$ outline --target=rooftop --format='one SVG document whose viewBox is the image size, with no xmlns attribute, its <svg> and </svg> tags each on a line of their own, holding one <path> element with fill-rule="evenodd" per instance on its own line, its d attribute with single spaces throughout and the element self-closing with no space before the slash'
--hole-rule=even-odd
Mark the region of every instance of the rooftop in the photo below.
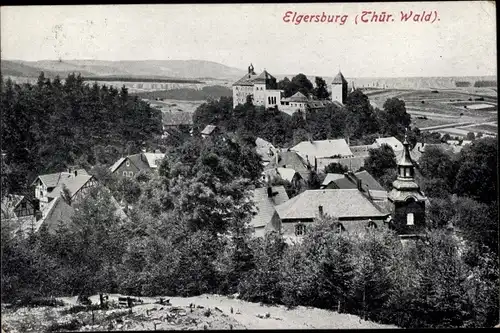
<svg viewBox="0 0 500 333">
<path fill-rule="evenodd" d="M 347 80 L 344 78 L 343 74 L 339 71 L 337 75 L 334 78 L 332 82 L 334 84 L 347 84 Z"/>
<path fill-rule="evenodd" d="M 282 220 L 287 219 L 315 219 L 318 215 L 319 206 L 323 206 L 323 212 L 330 216 L 340 218 L 384 218 L 387 214 L 381 212 L 362 194 L 356 189 L 322 189 L 320 190 L 308 190 L 302 193 L 282 204 L 276 207 L 277 212 Z"/>
<path fill-rule="evenodd" d="M 334 139 L 332 140 L 304 141 L 303 141 L 291 148 L 292 151 L 296 151 L 298 153 L 304 158 L 309 157 L 309 159 L 320 158 L 348 157 L 354 156 L 353 155 L 345 139 Z"/>
<path fill-rule="evenodd" d="M 252 191 L 252 198 L 255 204 L 256 212 L 252 219 L 250 223 L 253 227 L 264 227 L 268 225 L 272 220 L 273 216 L 276 212 L 275 207 L 276 206 L 285 202 L 289 199 L 284 187 L 282 186 L 272 186 L 272 191 L 277 193 L 276 195 L 270 198 L 268 196 L 268 191 L 267 187 L 259 188 Z"/>
<path fill-rule="evenodd" d="M 205 135 L 209 135 L 218 127 L 214 125 L 207 125 L 203 130 L 201 133 L 201 134 Z"/>
</svg>

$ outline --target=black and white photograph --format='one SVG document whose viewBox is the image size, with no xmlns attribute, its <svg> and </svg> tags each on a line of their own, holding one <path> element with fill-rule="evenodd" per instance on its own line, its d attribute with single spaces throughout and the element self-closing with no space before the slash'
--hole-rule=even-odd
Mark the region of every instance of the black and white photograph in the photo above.
<svg viewBox="0 0 500 333">
<path fill-rule="evenodd" d="M 1 333 L 282 329 L 385 329 L 500 328 L 498 201 L 498 122 L 496 2 L 489 1 L 402 2 L 76 5 L 0 6 L 1 72 Z"/>
</svg>

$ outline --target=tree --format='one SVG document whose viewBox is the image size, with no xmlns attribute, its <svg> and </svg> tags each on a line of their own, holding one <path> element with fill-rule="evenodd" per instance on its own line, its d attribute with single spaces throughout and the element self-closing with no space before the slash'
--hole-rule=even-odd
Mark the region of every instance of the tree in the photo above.
<svg viewBox="0 0 500 333">
<path fill-rule="evenodd" d="M 365 134 L 369 134 L 378 132 L 378 124 L 374 110 L 369 101 L 368 97 L 359 90 L 357 90 L 347 95 L 346 104 L 345 102 L 348 115 L 348 123 L 352 124 L 350 127 L 354 129 L 353 133 L 355 137 L 361 137 Z"/>
<path fill-rule="evenodd" d="M 316 98 L 321 99 L 326 99 L 329 97 L 329 93 L 328 93 L 326 81 L 320 77 L 315 77 L 315 82 L 316 86 L 313 91 L 313 94 Z"/>
<path fill-rule="evenodd" d="M 384 144 L 380 148 L 376 149 L 369 149 L 369 156 L 365 160 L 364 167 L 370 174 L 376 178 L 380 178 L 389 170 L 396 170 L 397 165 L 395 156 L 394 152 L 390 146 Z"/>
<path fill-rule="evenodd" d="M 476 140 L 475 139 L 475 135 L 474 132 L 468 132 L 466 136 L 466 139 L 472 141 Z"/>
<path fill-rule="evenodd" d="M 343 174 L 347 172 L 348 170 L 349 169 L 345 166 L 339 163 L 333 162 L 326 166 L 324 170 L 325 173 L 334 173 Z"/>
<path fill-rule="evenodd" d="M 411 121 L 411 117 L 406 111 L 405 102 L 397 98 L 388 98 L 383 105 L 384 111 L 379 111 L 379 117 L 382 121 L 382 126 L 381 130 L 387 135 L 391 136 L 395 136 L 401 133 L 404 133 L 405 129 L 410 125 Z"/>
<path fill-rule="evenodd" d="M 432 178 L 437 179 L 443 180 L 446 185 L 451 189 L 454 183 L 454 162 L 449 154 L 445 153 L 443 150 L 438 147 L 427 147 L 423 153 L 419 161 L 419 169 L 423 176 L 430 179 Z"/>
<path fill-rule="evenodd" d="M 297 91 L 303 93 L 307 98 L 311 92 L 312 93 L 313 89 L 313 85 L 309 80 L 304 74 L 300 73 L 292 78 L 291 82 L 294 86 L 293 89 L 294 91 L 292 95 Z"/>
<path fill-rule="evenodd" d="M 463 148 L 460 153 L 458 161 L 459 168 L 456 176 L 456 180 L 454 188 L 455 192 L 459 195 L 465 195 L 477 199 L 482 202 L 489 203 L 495 201 L 497 197 L 497 141 L 492 138 L 482 138 L 484 139 L 475 140 L 474 143 Z"/>
</svg>

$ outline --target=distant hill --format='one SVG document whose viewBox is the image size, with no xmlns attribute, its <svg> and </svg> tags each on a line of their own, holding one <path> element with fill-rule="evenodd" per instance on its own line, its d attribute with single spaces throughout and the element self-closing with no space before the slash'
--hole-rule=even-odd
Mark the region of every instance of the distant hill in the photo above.
<svg viewBox="0 0 500 333">
<path fill-rule="evenodd" d="M 205 100 L 209 98 L 218 99 L 221 97 L 232 97 L 232 90 L 226 87 L 220 86 L 208 86 L 203 88 L 200 90 L 186 88 L 167 90 L 162 90 L 146 92 L 131 93 L 145 99 L 154 100 L 157 98 L 162 99 L 170 99 L 179 100 L 196 101 Z"/>
<path fill-rule="evenodd" d="M 355 77 L 350 77 L 347 70 L 343 73 L 348 83 L 351 88 L 353 83 L 356 88 L 366 87 L 398 89 L 453 89 L 459 86 L 474 86 L 476 82 L 481 82 L 496 81 L 498 77 L 494 76 L 472 76 L 440 77 Z M 334 76 L 306 75 L 313 84 L 316 76 L 320 76 L 330 85 L 333 80 Z M 271 73 L 279 81 L 286 77 L 291 79 L 297 74 L 287 75 L 281 74 L 275 75 Z"/>
<path fill-rule="evenodd" d="M 1 70 L 3 75 L 7 75 L 25 77 L 37 77 L 42 70 L 48 78 L 56 75 L 65 76 L 70 73 L 75 72 L 79 72 L 84 76 L 129 76 L 173 78 L 184 78 L 191 79 L 212 77 L 213 78 L 234 80 L 239 78 L 244 75 L 245 71 L 214 62 L 201 60 L 163 60 L 125 61 L 78 60 L 61 60 L 63 61 L 49 60 L 35 61 L 1 60 Z"/>
</svg>

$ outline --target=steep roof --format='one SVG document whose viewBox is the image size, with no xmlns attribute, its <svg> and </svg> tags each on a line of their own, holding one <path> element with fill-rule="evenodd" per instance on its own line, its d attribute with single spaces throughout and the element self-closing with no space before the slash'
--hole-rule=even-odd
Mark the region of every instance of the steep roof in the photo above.
<svg viewBox="0 0 500 333">
<path fill-rule="evenodd" d="M 54 173 L 50 174 L 39 175 L 36 179 L 40 179 L 45 186 L 48 187 L 48 188 L 57 186 L 59 179 L 61 173 Z"/>
<path fill-rule="evenodd" d="M 74 176 L 74 174 L 65 173 L 61 173 L 61 176 L 57 186 L 53 190 L 47 194 L 48 197 L 55 198 L 60 196 L 63 190 L 64 184 L 71 194 L 72 197 L 91 179 L 94 177 L 90 175 L 80 175 Z"/>
<path fill-rule="evenodd" d="M 60 197 L 56 197 L 47 209 L 48 210 L 45 216 L 41 220 L 37 221 L 35 227 L 35 231 L 38 231 L 42 225 L 46 226 L 49 232 L 54 233 L 58 228 L 60 224 L 64 224 L 67 227 L 71 228 L 72 222 L 72 217 L 74 213 L 74 208 L 70 206 Z"/>
<path fill-rule="evenodd" d="M 68 172 L 60 172 L 56 173 L 39 175 L 32 184 L 33 185 L 34 185 L 37 179 L 40 179 L 45 186 L 49 188 L 57 186 L 62 176 L 69 174 L 71 174 Z M 88 174 L 85 169 L 77 169 L 70 173 L 74 173 L 76 171 L 78 175 L 88 175 Z"/>
<path fill-rule="evenodd" d="M 288 98 L 283 98 L 282 101 L 297 102 L 301 102 L 305 103 L 309 101 L 309 100 L 305 95 L 300 92 L 296 92 L 295 94 Z"/>
<path fill-rule="evenodd" d="M 132 163 L 140 170 L 149 170 L 150 168 L 149 164 L 148 164 L 146 159 L 142 152 L 138 154 L 136 154 L 127 156 L 127 157 L 130 161 Z"/>
<path fill-rule="evenodd" d="M 337 75 L 334 78 L 332 82 L 334 84 L 347 84 L 347 82 L 342 73 L 339 71 Z"/>
<path fill-rule="evenodd" d="M 390 146 L 393 150 L 394 152 L 403 150 L 403 143 L 394 137 L 386 137 L 384 138 L 379 138 L 375 140 L 378 147 L 379 147 L 384 144 L 386 144 Z"/>
<path fill-rule="evenodd" d="M 268 225 L 270 223 L 273 216 L 276 212 L 275 207 L 276 206 L 285 202 L 289 200 L 288 196 L 283 186 L 273 186 L 272 191 L 278 193 L 274 196 L 269 199 L 267 192 L 267 187 L 262 188 L 258 188 L 252 191 L 252 198 L 255 204 L 255 214 L 252 219 L 250 223 L 253 227 L 260 227 Z"/>
<path fill-rule="evenodd" d="M 370 190 L 377 191 L 385 191 L 385 190 L 375 178 L 370 174 L 366 171 L 359 171 L 361 172 L 356 172 L 355 175 L 357 178 L 361 179 L 362 183 L 362 184 L 367 185 Z"/>
<path fill-rule="evenodd" d="M 264 175 L 268 175 L 272 177 L 273 178 L 280 178 L 287 181 L 291 182 L 295 176 L 295 175 L 299 173 L 293 169 L 289 168 L 279 168 L 281 167 L 273 169 L 268 169 L 263 172 Z"/>
<path fill-rule="evenodd" d="M 126 159 L 126 157 L 122 157 L 116 161 L 110 168 L 111 173 L 114 173 Z"/>
<path fill-rule="evenodd" d="M 150 168 L 157 168 L 162 159 L 165 157 L 165 154 L 161 153 L 143 153 L 143 154 L 145 157 Z"/>
<path fill-rule="evenodd" d="M 353 155 L 345 139 L 334 139 L 331 140 L 303 141 L 291 148 L 291 150 L 295 151 L 301 155 L 305 159 L 307 155 L 310 160 L 315 158 L 349 157 Z"/>
<path fill-rule="evenodd" d="M 275 147 L 269 142 L 259 137 L 255 140 L 257 154 L 259 154 L 264 161 L 270 161 L 271 157 L 270 152 L 270 150 L 273 151 L 275 150 Z"/>
<path fill-rule="evenodd" d="M 254 80 L 257 76 L 257 74 L 253 73 L 247 73 L 241 78 L 232 85 L 235 86 L 253 86 L 254 84 Z"/>
<path fill-rule="evenodd" d="M 168 126 L 188 125 L 192 125 L 193 123 L 193 112 L 192 112 L 171 111 L 167 112 L 162 112 L 162 121 L 163 125 Z"/>
<path fill-rule="evenodd" d="M 355 178 L 358 178 L 362 183 L 362 187 L 365 191 L 367 186 L 370 191 L 386 191 L 378 182 L 373 176 L 366 171 L 361 171 L 354 173 Z M 349 176 L 342 175 L 342 177 L 335 180 L 329 183 L 335 183 L 327 187 L 328 188 L 349 189 L 357 189 L 357 184 L 355 180 L 348 177 Z"/>
<path fill-rule="evenodd" d="M 323 189 L 319 190 L 308 190 L 302 193 L 282 204 L 276 207 L 276 209 L 281 219 L 312 219 L 318 216 L 318 206 L 323 206 L 323 212 L 330 216 L 340 218 L 364 218 L 385 217 L 387 214 L 381 212 L 362 194 L 356 189 Z"/>
<path fill-rule="evenodd" d="M 267 165 L 265 169 L 272 169 L 285 167 L 288 169 L 292 169 L 298 172 L 306 172 L 309 170 L 306 162 L 297 152 L 291 151 L 281 151 L 277 153 L 278 155 L 278 162 L 276 162 L 276 155 L 271 159 L 269 164 Z"/>
<path fill-rule="evenodd" d="M 255 83 L 266 83 L 270 80 L 275 79 L 275 77 L 270 74 L 265 70 L 260 74 L 258 75 L 253 79 Z"/>
<path fill-rule="evenodd" d="M 265 70 L 263 72 L 257 75 L 255 72 L 245 74 L 244 76 L 233 84 L 233 86 L 252 86 L 257 83 L 258 84 L 268 83 L 271 79 L 272 80 L 276 78 L 270 74 Z"/>
<path fill-rule="evenodd" d="M 344 176 L 343 174 L 333 173 L 327 173 L 327 174 L 322 184 L 324 186 L 328 185 L 329 184 L 333 181 L 344 178 Z"/>
<path fill-rule="evenodd" d="M 215 130 L 217 126 L 213 125 L 207 125 L 203 130 L 200 134 L 209 135 Z"/>
</svg>

